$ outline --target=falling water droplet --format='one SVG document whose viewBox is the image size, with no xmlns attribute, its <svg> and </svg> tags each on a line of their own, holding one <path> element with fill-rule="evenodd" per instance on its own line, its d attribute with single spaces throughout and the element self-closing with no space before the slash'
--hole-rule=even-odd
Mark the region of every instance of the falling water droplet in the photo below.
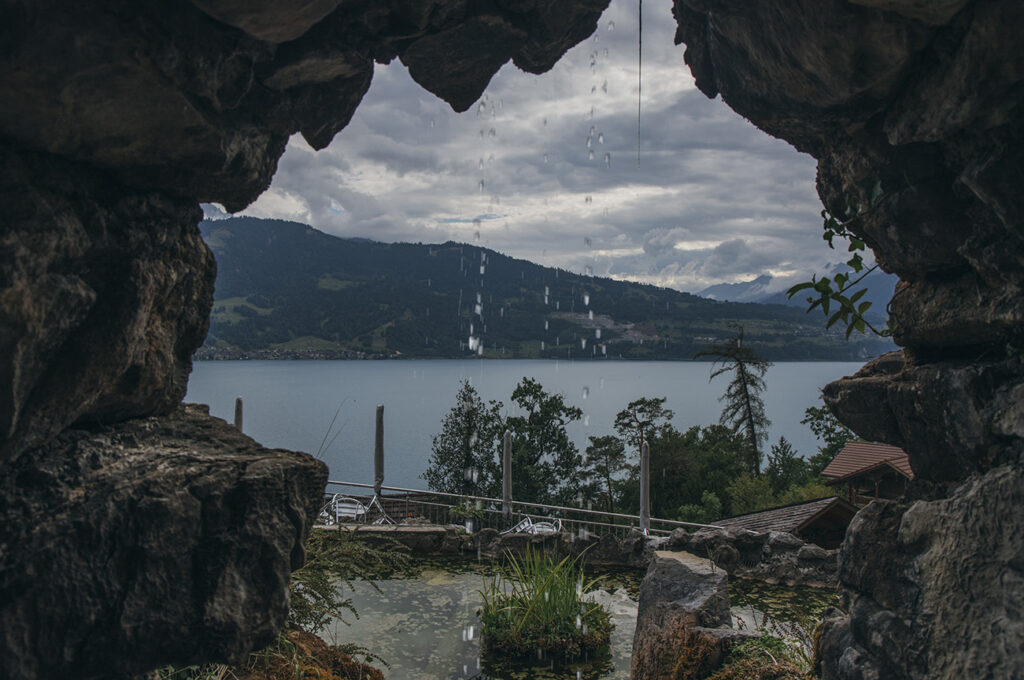
<svg viewBox="0 0 1024 680">
<path fill-rule="evenodd" d="M 600 144 L 604 144 L 604 137 L 603 133 L 599 133 L 598 138 L 597 137 L 599 145 Z"/>
<path fill-rule="evenodd" d="M 481 157 L 478 162 L 478 169 L 483 171 L 484 167 L 484 161 L 483 157 Z"/>
<path fill-rule="evenodd" d="M 488 131 L 488 135 L 491 137 L 495 137 L 496 135 L 496 131 L 494 127 L 490 127 Z"/>
<path fill-rule="evenodd" d="M 612 32 L 615 28 L 615 22 L 613 21 L 609 21 L 607 26 L 607 30 Z"/>
<path fill-rule="evenodd" d="M 589 387 L 585 386 L 582 389 L 582 398 L 586 400 L 589 396 L 589 392 L 590 393 Z M 583 339 L 583 346 L 585 349 L 585 339 Z"/>
<path fill-rule="evenodd" d="M 588 277 L 593 275 L 593 267 L 589 265 L 585 267 L 585 273 Z"/>
<path fill-rule="evenodd" d="M 548 154 L 544 154 L 543 157 L 543 161 L 544 163 L 548 163 L 549 162 L 549 158 Z"/>
<path fill-rule="evenodd" d="M 607 94 L 608 90 L 608 81 L 605 79 L 602 84 L 601 88 L 604 93 Z"/>
<path fill-rule="evenodd" d="M 560 309 L 560 301 L 556 301 L 556 311 L 559 311 Z"/>
<path fill-rule="evenodd" d="M 481 192 L 483 192 L 485 187 L 485 181 L 482 179 L 480 179 L 478 185 L 480 193 Z"/>
<path fill-rule="evenodd" d="M 593 320 L 593 310 L 591 309 L 592 310 L 588 310 L 588 320 Z"/>
<path fill-rule="evenodd" d="M 583 297 L 583 301 L 585 306 L 589 306 L 590 300 L 590 295 L 588 294 L 584 294 Z"/>
<path fill-rule="evenodd" d="M 580 339 L 581 343 L 581 349 L 585 349 L 586 348 L 586 344 L 587 342 L 585 338 L 582 338 Z M 589 393 L 588 389 L 587 392 L 588 393 Z"/>
<path fill-rule="evenodd" d="M 591 94 L 592 94 L 596 93 L 597 87 L 596 85 L 593 85 L 591 89 Z"/>
<path fill-rule="evenodd" d="M 542 346 L 540 347 L 541 351 L 544 351 L 545 349 L 545 342 L 543 341 L 542 340 L 540 344 Z"/>
<path fill-rule="evenodd" d="M 549 322 L 550 321 L 546 320 L 544 322 L 544 329 L 545 331 L 549 330 Z"/>
<path fill-rule="evenodd" d="M 547 296 L 550 294 L 550 290 L 549 286 L 545 286 L 544 289 L 544 295 Z"/>
<path fill-rule="evenodd" d="M 480 275 L 484 275 L 485 273 L 485 265 L 481 264 L 480 267 Z"/>
<path fill-rule="evenodd" d="M 593 161 L 595 157 L 595 153 L 592 149 L 588 151 L 588 160 Z"/>
<path fill-rule="evenodd" d="M 603 52 L 603 56 L 606 57 L 608 57 L 609 53 L 608 48 L 604 48 Z"/>
<path fill-rule="evenodd" d="M 591 195 L 586 195 L 585 198 L 585 204 L 592 204 L 593 200 Z"/>
<path fill-rule="evenodd" d="M 544 304 L 547 305 L 549 304 L 549 297 L 550 296 L 546 295 L 544 297 Z"/>
<path fill-rule="evenodd" d="M 592 241 L 590 237 L 585 237 L 584 239 L 584 243 L 587 248 L 591 248 L 592 246 Z"/>
<path fill-rule="evenodd" d="M 430 127 L 433 128 L 435 127 L 435 121 L 432 117 L 430 120 Z"/>
<path fill-rule="evenodd" d="M 584 425 L 585 427 L 589 427 L 590 423 L 590 416 L 585 414 L 584 419 Z"/>
<path fill-rule="evenodd" d="M 602 355 L 607 355 L 607 346 L 606 344 L 602 344 L 601 346 L 602 350 Z"/>
<path fill-rule="evenodd" d="M 610 152 L 606 152 L 604 155 L 604 160 L 606 167 L 610 168 L 611 162 L 611 156 Z"/>
<path fill-rule="evenodd" d="M 595 339 L 601 339 L 601 334 L 602 332 L 600 328 L 596 328 L 598 329 L 595 329 Z"/>
</svg>

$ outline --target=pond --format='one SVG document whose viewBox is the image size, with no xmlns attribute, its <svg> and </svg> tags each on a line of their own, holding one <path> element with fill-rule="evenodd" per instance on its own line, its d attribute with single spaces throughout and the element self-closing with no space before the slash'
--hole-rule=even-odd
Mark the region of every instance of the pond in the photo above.
<svg viewBox="0 0 1024 680">
<path fill-rule="evenodd" d="M 604 572 L 603 586 L 593 597 L 610 611 L 614 626 L 608 655 L 566 667 L 555 667 L 550 661 L 528 666 L 512 664 L 502 659 L 480 658 L 478 609 L 482 604 L 480 590 L 494 566 L 472 562 L 431 562 L 413 577 L 381 579 L 373 583 L 357 581 L 348 595 L 359 615 L 336 623 L 323 634 L 330 643 L 358 643 L 391 665 L 382 669 L 387 679 L 414 678 L 421 680 L 628 680 L 641 572 L 629 571 Z M 785 632 L 805 616 L 817 617 L 828 606 L 837 602 L 836 594 L 829 592 L 736 582 L 729 585 L 735 626 L 754 630 L 764 626 Z"/>
</svg>

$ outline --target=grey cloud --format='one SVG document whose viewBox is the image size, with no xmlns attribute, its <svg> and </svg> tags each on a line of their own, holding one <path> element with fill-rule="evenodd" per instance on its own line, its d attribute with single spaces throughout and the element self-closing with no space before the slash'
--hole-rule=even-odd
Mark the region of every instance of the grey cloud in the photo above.
<svg viewBox="0 0 1024 680">
<path fill-rule="evenodd" d="M 460 115 L 416 85 L 399 62 L 376 68 L 373 84 L 350 124 L 327 149 L 317 153 L 295 141 L 282 159 L 270 194 L 246 212 L 309 221 L 316 227 L 337 235 L 413 241 L 475 240 L 474 216 L 498 215 L 481 221 L 479 243 L 516 256 L 570 269 L 652 281 L 692 290 L 723 280 L 755 276 L 767 269 L 810 269 L 825 258 L 840 259 L 821 245 L 813 160 L 762 133 L 718 101 L 708 100 L 696 90 L 682 60 L 682 46 L 675 46 L 670 0 L 644 2 L 644 96 L 640 121 L 640 162 L 637 166 L 636 67 L 636 3 L 615 0 L 602 19 L 597 34 L 571 51 L 549 73 L 534 77 L 507 65 L 495 77 L 479 105 Z M 679 242 L 722 243 L 716 248 L 675 248 Z M 593 127 L 593 161 L 588 158 L 587 140 Z M 611 167 L 603 163 L 605 152 L 611 155 Z"/>
</svg>

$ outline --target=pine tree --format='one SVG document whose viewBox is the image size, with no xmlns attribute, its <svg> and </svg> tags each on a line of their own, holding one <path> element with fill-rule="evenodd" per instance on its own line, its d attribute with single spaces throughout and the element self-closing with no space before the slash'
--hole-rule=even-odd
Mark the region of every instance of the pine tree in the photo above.
<svg viewBox="0 0 1024 680">
<path fill-rule="evenodd" d="M 500 494 L 501 471 L 500 456 L 503 427 L 500 402 L 491 400 L 485 404 L 476 391 L 467 381 L 463 381 L 456 397 L 456 404 L 444 418 L 441 433 L 433 437 L 432 450 L 428 468 L 422 475 L 431 490 L 453 494 L 495 496 Z"/>
<path fill-rule="evenodd" d="M 743 326 L 737 326 L 736 336 L 698 353 L 696 357 L 709 356 L 714 358 L 710 381 L 725 373 L 733 374 L 724 394 L 719 400 L 725 403 L 719 423 L 744 434 L 748 469 L 752 475 L 760 474 L 761 458 L 761 446 L 767 438 L 767 429 L 770 425 L 761 395 L 765 388 L 763 376 L 771 363 L 743 344 Z"/>
</svg>

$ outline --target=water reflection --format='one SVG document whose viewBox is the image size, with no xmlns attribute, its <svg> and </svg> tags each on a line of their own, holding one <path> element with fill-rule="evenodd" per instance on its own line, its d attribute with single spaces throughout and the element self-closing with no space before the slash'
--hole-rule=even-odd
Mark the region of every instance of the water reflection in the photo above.
<svg viewBox="0 0 1024 680">
<path fill-rule="evenodd" d="M 600 656 L 561 666 L 549 660 L 529 665 L 509 663 L 504 659 L 481 658 L 479 648 L 479 620 L 476 613 L 482 602 L 479 590 L 488 567 L 474 564 L 447 565 L 426 569 L 416 577 L 384 579 L 376 582 L 377 589 L 368 582 L 354 582 L 350 597 L 359 617 L 350 617 L 350 626 L 338 622 L 324 634 L 330 641 L 359 643 L 384 659 L 392 666 L 382 669 L 386 678 L 417 678 L 423 680 L 460 680 L 464 679 L 521 680 L 545 679 L 558 680 L 627 680 L 636 615 L 636 589 L 640 574 L 617 575 L 592 595 L 610 611 L 615 626 L 609 650 Z"/>
</svg>

